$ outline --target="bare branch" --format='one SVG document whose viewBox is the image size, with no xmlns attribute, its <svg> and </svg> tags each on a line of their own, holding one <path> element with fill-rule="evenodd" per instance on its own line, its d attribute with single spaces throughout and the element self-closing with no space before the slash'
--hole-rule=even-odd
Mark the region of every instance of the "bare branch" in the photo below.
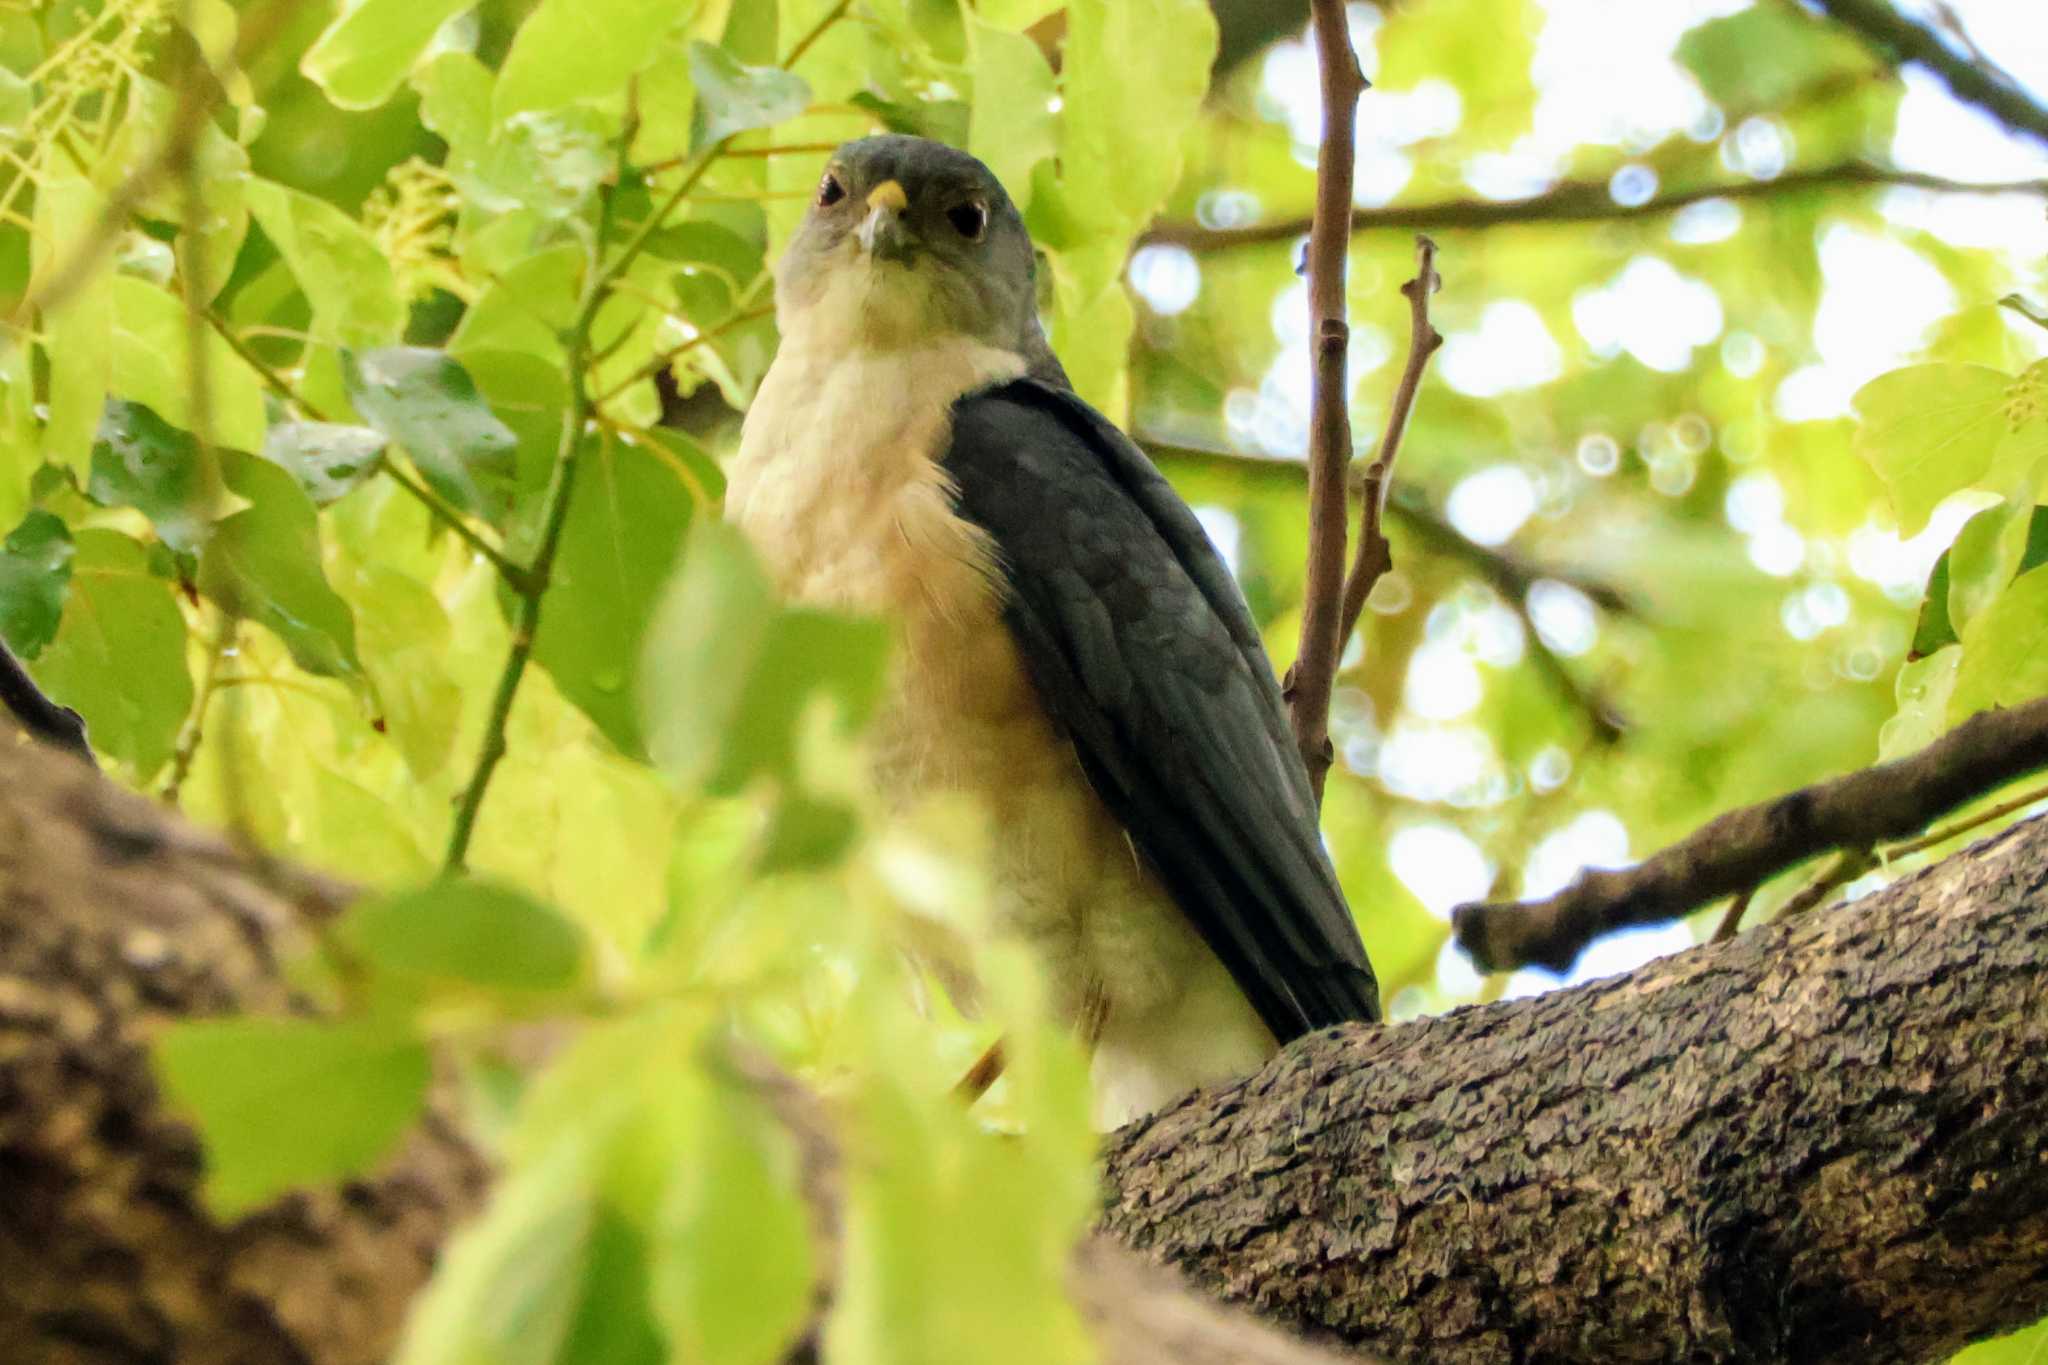
<svg viewBox="0 0 2048 1365">
<path fill-rule="evenodd" d="M 1352 200 L 1356 105 L 1365 85 L 1349 35 L 1345 8 L 1340 0 L 1312 0 L 1312 22 L 1320 58 L 1323 129 L 1317 168 L 1317 203 L 1310 230 L 1308 288 L 1315 343 L 1313 362 L 1309 446 L 1310 525 L 1306 591 L 1297 660 L 1289 674 L 1288 703 L 1294 735 L 1319 803 L 1332 754 L 1328 732 L 1329 707 L 1340 651 L 1347 508 L 1345 478 L 1352 452 L 1346 381 L 1348 342 L 1345 285 L 1348 226 Z"/>
<path fill-rule="evenodd" d="M 1533 223 L 1578 223 L 1642 218 L 1668 213 L 1711 199 L 1737 200 L 1784 197 L 1819 190 L 1902 186 L 1954 193 L 2048 195 L 2048 180 L 1978 183 L 1854 162 L 1786 173 L 1775 178 L 1700 185 L 1659 195 L 1637 206 L 1616 203 L 1606 181 L 1567 181 L 1538 196 L 1508 201 L 1466 200 L 1353 209 L 1351 230 L 1460 231 Z M 1295 217 L 1240 228 L 1218 229 L 1185 222 L 1155 222 L 1136 245 L 1164 243 L 1204 252 L 1295 240 L 1310 230 L 1308 218 Z"/>
<path fill-rule="evenodd" d="M 1739 892 L 1828 849 L 1861 849 L 1914 834 L 1948 810 L 2048 764 L 2048 697 L 2016 707 L 1979 713 L 1914 755 L 1821 782 L 1764 803 L 1727 812 L 1640 864 L 1620 870 L 1590 870 L 1562 892 L 1539 902 L 1466 904 L 1453 911 L 1453 935 L 1463 950 L 1486 970 L 1505 970 L 1533 963 L 1564 971 L 1591 939 L 1616 928 L 1671 921 L 1718 897 Z"/>
<path fill-rule="evenodd" d="M 1637 619 L 1643 615 L 1640 606 L 1615 586 L 1561 566 L 1534 563 L 1506 550 L 1481 545 L 1466 538 L 1430 507 L 1427 498 L 1413 488 L 1393 490 L 1386 502 L 1386 514 L 1402 525 L 1405 534 L 1433 555 L 1461 562 L 1492 587 L 1522 621 L 1530 641 L 1530 658 L 1562 698 L 1585 716 L 1596 738 L 1604 743 L 1618 739 L 1626 730 L 1626 720 L 1604 696 L 1577 678 L 1534 629 L 1527 605 L 1528 591 L 1539 581 L 1558 582 L 1579 591 L 1603 610 Z M 1233 471 L 1297 481 L 1304 467 L 1299 461 L 1265 458 L 1198 444 L 1170 441 L 1137 432 L 1133 438 L 1157 461 L 1194 463 L 1227 467 Z"/>
<path fill-rule="evenodd" d="M 1907 17 L 1885 0 L 1820 0 L 1820 8 L 1840 26 L 1852 32 L 1868 46 L 1893 63 L 1917 62 L 1935 73 L 1957 99 L 1976 105 L 2016 133 L 2026 133 L 2048 145 L 2048 109 L 2002 72 L 1953 49 L 1935 31 Z"/>
<path fill-rule="evenodd" d="M 1389 410 L 1385 431 L 1376 456 L 1366 469 L 1361 482 L 1362 515 L 1360 536 L 1351 572 L 1345 584 L 1338 642 L 1339 654 L 1352 635 L 1373 588 L 1392 565 L 1392 552 L 1382 529 L 1393 470 L 1428 362 L 1444 342 L 1428 315 L 1428 298 L 1441 284 L 1434 266 L 1436 246 L 1426 235 L 1417 237 L 1417 274 L 1400 288 L 1411 304 L 1411 333 L 1407 360 Z"/>
</svg>

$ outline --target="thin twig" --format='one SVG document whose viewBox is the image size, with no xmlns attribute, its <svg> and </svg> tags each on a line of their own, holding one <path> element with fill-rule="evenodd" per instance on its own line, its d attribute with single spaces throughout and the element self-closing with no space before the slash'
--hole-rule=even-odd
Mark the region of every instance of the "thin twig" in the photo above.
<svg viewBox="0 0 2048 1365">
<path fill-rule="evenodd" d="M 982 1097 L 1002 1075 L 1006 1067 L 1006 1056 L 1004 1040 L 998 1037 L 977 1059 L 955 1084 L 953 1094 L 963 1103 L 971 1105 Z"/>
<path fill-rule="evenodd" d="M 224 89 L 219 80 L 182 80 L 168 137 L 107 196 L 101 214 L 67 258 L 21 301 L 14 316 L 23 320 L 59 306 L 88 282 L 125 229 L 135 211 L 192 157 Z M 277 0 L 258 15 L 243 22 L 231 63 L 245 69 L 252 57 L 264 50 L 292 18 L 302 0 Z"/>
<path fill-rule="evenodd" d="M 1826 902 L 1834 892 L 1877 866 L 1877 859 L 1868 844 L 1842 848 L 1831 856 L 1801 889 L 1785 901 L 1776 912 L 1780 918 L 1807 912 Z"/>
<path fill-rule="evenodd" d="M 852 0 L 840 0 L 821 17 L 816 24 L 795 42 L 780 64 L 785 69 L 793 68 L 816 42 L 832 27 L 845 17 L 851 7 Z"/>
<path fill-rule="evenodd" d="M 1981 183 L 1854 162 L 1785 173 L 1777 177 L 1701 185 L 1665 193 L 1633 207 L 1615 201 L 1607 181 L 1567 181 L 1537 196 L 1507 201 L 1461 200 L 1353 209 L 1351 230 L 1457 231 L 1543 223 L 1567 224 L 1644 218 L 1672 212 L 1711 199 L 1739 200 L 1782 197 L 1835 188 L 1906 187 L 1953 193 L 2048 195 L 2048 179 Z M 1156 222 L 1134 245 L 1173 244 L 1201 253 L 1296 240 L 1311 229 L 1310 218 L 1297 216 L 1239 228 L 1210 228 L 1191 222 Z"/>
<path fill-rule="evenodd" d="M 2029 807 L 2048 800 L 2048 786 L 2041 786 L 1969 816 L 1936 829 L 1922 836 L 1885 848 L 1885 858 L 1902 857 L 1922 852 Z"/>
<path fill-rule="evenodd" d="M 205 718 L 215 696 L 228 682 L 221 674 L 222 660 L 235 643 L 236 617 L 224 614 L 208 650 L 200 686 L 176 741 L 169 774 L 159 793 L 160 799 L 169 805 L 176 806 L 204 735 Z"/>
<path fill-rule="evenodd" d="M 1487 970 L 1503 970 L 1534 963 L 1565 971 L 1585 944 L 1611 929 L 1676 920 L 1706 902 L 1756 884 L 1828 850 L 1864 848 L 1917 834 L 1939 815 L 2048 764 L 2048 698 L 1979 713 L 1913 755 L 1818 783 L 1760 804 L 1727 812 L 1634 867 L 1588 871 L 1561 893 L 1538 902 L 1465 904 L 1453 911 L 1453 936 L 1466 953 Z"/>
<path fill-rule="evenodd" d="M 738 326 L 773 315 L 775 306 L 769 304 L 745 309 L 730 315 L 713 326 L 658 354 L 631 375 L 620 381 L 593 400 L 595 406 L 601 407 L 636 384 L 656 377 L 671 366 L 677 358 Z M 750 297 L 754 287 L 751 283 L 743 298 Z M 765 271 L 756 280 L 768 278 Z"/>
<path fill-rule="evenodd" d="M 1340 634 L 1348 512 L 1345 479 L 1353 448 L 1345 388 L 1349 331 L 1346 316 L 1345 274 L 1354 167 L 1356 103 L 1366 84 L 1352 48 L 1343 0 L 1312 0 L 1312 24 L 1319 53 L 1323 122 L 1317 169 L 1317 199 L 1308 252 L 1308 291 L 1314 338 L 1309 445 L 1309 542 L 1304 607 L 1296 662 L 1289 673 L 1288 702 L 1292 731 L 1319 804 L 1332 756 L 1327 719 L 1342 642 Z"/>
<path fill-rule="evenodd" d="M 1410 304 L 1411 328 L 1408 356 L 1389 410 L 1385 430 L 1376 456 L 1366 468 L 1361 484 L 1361 532 L 1352 569 L 1345 583 L 1338 646 L 1340 652 L 1350 639 L 1373 588 L 1392 565 L 1391 549 L 1383 527 L 1392 471 L 1430 358 L 1443 345 L 1443 338 L 1430 321 L 1427 300 L 1441 283 L 1434 266 L 1436 246 L 1426 235 L 1417 237 L 1417 274 L 1400 288 Z"/>
<path fill-rule="evenodd" d="M 1385 512 L 1403 527 L 1407 537 L 1432 555 L 1462 562 L 1493 589 L 1524 624 L 1534 665 L 1565 701 L 1585 717 L 1597 742 L 1610 743 L 1624 735 L 1628 721 L 1607 697 L 1577 678 L 1560 657 L 1544 643 L 1529 612 L 1528 593 L 1535 583 L 1546 580 L 1572 587 L 1608 613 L 1639 619 L 1644 615 L 1638 603 L 1610 584 L 1565 567 L 1532 563 L 1504 549 L 1481 545 L 1464 537 L 1415 490 L 1396 488 L 1386 501 Z M 1302 461 L 1260 457 L 1183 440 L 1169 441 L 1140 432 L 1133 439 L 1156 461 L 1180 461 L 1226 467 L 1234 472 L 1261 478 L 1285 479 L 1295 486 L 1304 470 Z"/>
<path fill-rule="evenodd" d="M 1758 888 L 1753 884 L 1737 892 L 1713 931 L 1709 942 L 1724 942 L 1735 937 Z"/>
</svg>

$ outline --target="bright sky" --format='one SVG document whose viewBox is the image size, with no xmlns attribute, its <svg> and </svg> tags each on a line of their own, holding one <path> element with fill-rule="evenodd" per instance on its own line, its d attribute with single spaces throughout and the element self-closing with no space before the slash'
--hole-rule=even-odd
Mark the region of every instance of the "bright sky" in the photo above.
<svg viewBox="0 0 2048 1365">
<path fill-rule="evenodd" d="M 1539 193 L 1557 180 L 1570 150 L 1588 142 L 1645 153 L 1671 137 L 1720 142 L 1730 173 L 1774 177 L 1796 152 L 1785 129 L 1764 118 L 1730 130 L 1673 56 L 1678 38 L 1695 23 L 1745 9 L 1748 0 L 1547 0 L 1533 69 L 1539 94 L 1530 132 L 1505 151 L 1475 158 L 1464 170 L 1473 194 L 1503 199 Z M 1574 338 L 1558 338 L 1525 300 L 1491 299 L 1472 328 L 1448 335 L 1438 372 L 1455 389 L 1482 398 L 1542 384 L 1560 374 L 1567 349 L 1630 355 L 1649 368 L 1676 373 L 1695 365 L 1703 348 L 1738 377 L 1756 373 L 1767 357 L 1762 343 L 1726 314 L 1713 287 L 1646 251 L 1573 300 Z M 1406 797 L 1461 806 L 1492 804 L 1525 783 L 1541 791 L 1563 782 L 1570 764 L 1562 754 L 1541 754 L 1526 773 L 1506 774 L 1489 738 L 1467 718 L 1483 698 L 1486 671 L 1519 660 L 1526 642 L 1516 614 L 1485 598 L 1439 605 L 1415 656 L 1400 714 L 1388 720 L 1337 707 L 1343 761 Z M 1835 224 L 1819 242 L 1824 290 L 1812 337 L 1813 356 L 1779 385 L 1773 405 L 1785 421 L 1840 416 L 1862 383 L 1912 357 L 1932 325 L 1963 304 L 1931 262 L 1885 235 Z M 1908 601 L 1974 504 L 1946 505 L 1925 533 L 1905 543 L 1885 528 L 1869 525 L 1838 547 L 1817 547 L 1785 520 L 1783 493 L 1767 472 L 1737 480 L 1724 510 L 1761 571 L 1789 581 L 1779 616 L 1787 633 L 1809 639 L 1848 620 L 1849 595 L 1816 566 L 1833 562 Z M 1895 165 L 1971 182 L 2048 178 L 2048 148 L 2010 136 L 1927 74 L 1908 69 L 1891 154 Z M 1249 448 L 1296 459 L 1306 443 L 1309 364 L 1305 286 L 1295 285 L 1276 298 L 1271 320 L 1282 349 L 1258 388 L 1231 394 L 1224 415 L 1234 437 Z M 1957 244 L 2002 249 L 2022 271 L 2048 258 L 2048 220 L 2037 197 L 1938 194 L 1898 188 L 1881 205 L 1887 218 Z M 1389 201 L 1408 184 L 1412 143 L 1453 130 L 1465 114 L 1457 90 L 1428 80 L 1411 91 L 1370 90 L 1361 111 L 1356 200 L 1365 206 Z M 1419 820 L 1394 833 L 1388 852 L 1394 873 L 1433 913 L 1485 893 L 1495 877 L 1480 848 L 1450 823 Z M 1536 897 L 1562 887 L 1581 867 L 1629 862 L 1628 829 L 1612 811 L 1583 810 L 1544 837 L 1503 891 Z M 2048 29 L 2038 0 L 1949 0 L 1974 42 L 2048 101 Z M 1475 542 L 1502 544 L 1536 513 L 1545 491 L 1524 467 L 1506 463 L 1472 474 L 1451 491 L 1446 514 Z M 1269 116 L 1290 127 L 1302 162 L 1312 165 L 1321 120 L 1312 49 L 1290 41 L 1268 54 L 1261 93 Z M 1199 262 L 1180 248 L 1152 247 L 1132 261 L 1131 284 L 1158 314 L 1182 312 L 1200 295 Z M 1599 626 L 1593 608 L 1576 591 L 1551 583 L 1529 598 L 1531 621 L 1548 646 L 1567 656 L 1591 648 Z M 1571 981 L 1620 971 L 1691 942 L 1683 926 L 1611 937 L 1587 951 Z M 1693 459 L 1712 439 L 1701 418 L 1681 416 L 1660 434 L 1650 482 L 1673 497 L 1691 487 Z M 1717 241 L 1740 227 L 1740 205 L 1717 200 L 1672 216 L 1669 233 L 1679 242 Z M 1594 479 L 1614 473 L 1623 444 L 1647 441 L 1593 434 L 1578 443 L 1577 466 Z M 1354 335 L 1352 377 L 1365 380 L 1393 359 L 1392 340 L 1368 325 Z M 1609 185 L 1617 203 L 1641 202 L 1657 192 L 1654 173 L 1632 162 Z M 1224 192 L 1200 206 L 1212 225 L 1249 221 L 1260 206 Z M 1352 36 L 1371 75 L 1379 11 L 1353 3 Z M 1235 566 L 1237 528 L 1227 512 L 1203 508 L 1203 520 Z M 1454 996 L 1477 985 L 1453 949 L 1441 965 L 1440 986 Z M 1520 972 L 1508 988 L 1517 995 L 1561 984 L 1547 973 Z M 2013 319 L 2014 332 L 2035 346 L 2038 334 Z"/>
</svg>

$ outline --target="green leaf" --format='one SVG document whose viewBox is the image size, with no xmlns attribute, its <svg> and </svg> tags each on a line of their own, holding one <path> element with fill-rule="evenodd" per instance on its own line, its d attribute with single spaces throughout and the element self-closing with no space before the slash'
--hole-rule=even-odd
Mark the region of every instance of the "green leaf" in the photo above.
<svg viewBox="0 0 2048 1365">
<path fill-rule="evenodd" d="M 1980 710 L 2023 703 L 2048 694 L 2048 565 L 2023 573 L 1962 632 L 1963 654 L 1949 708 L 1950 723 L 1957 723 Z"/>
<path fill-rule="evenodd" d="M 551 908 L 513 890 L 467 880 L 443 880 L 415 890 L 356 904 L 335 927 L 337 939 L 374 969 L 438 982 L 517 992 L 560 990 L 580 981 L 588 955 L 582 931 Z"/>
<path fill-rule="evenodd" d="M 132 506 L 144 513 L 163 542 L 182 554 L 195 553 L 213 530 L 212 511 L 202 505 L 201 468 L 197 443 L 189 433 L 173 427 L 143 404 L 108 399 L 93 454 L 88 496 L 103 506 Z"/>
<path fill-rule="evenodd" d="M 358 675 L 353 614 L 328 583 L 323 571 L 317 514 L 310 500 L 289 472 L 263 459 L 232 451 L 219 452 L 224 482 L 251 505 L 220 522 L 200 555 L 197 579 L 200 590 L 229 611 L 264 625 L 283 639 L 300 668 L 330 677 Z"/>
<path fill-rule="evenodd" d="M 49 364 L 47 417 L 42 437 L 43 458 L 84 475 L 88 468 L 113 370 L 112 340 L 115 311 L 112 268 L 105 266 L 91 272 L 70 299 L 44 312 L 44 352 Z M 31 276 L 38 288 L 46 287 L 54 276 L 72 267 L 73 244 L 90 240 L 92 227 L 106 210 L 100 191 L 81 178 L 68 175 L 48 177 L 36 186 Z"/>
<path fill-rule="evenodd" d="M 579 457 L 580 466 L 534 645 L 533 658 L 547 669 L 564 695 L 585 711 L 624 754 L 637 757 L 646 751 L 636 702 L 636 672 L 649 622 L 699 504 L 699 497 L 678 473 L 680 458 L 670 452 L 607 439 L 589 444 Z M 709 460 L 694 451 L 692 457 L 708 466 Z"/>
<path fill-rule="evenodd" d="M 152 1054 L 156 1075 L 173 1102 L 194 1117 L 207 1147 L 206 1199 L 216 1214 L 231 1218 L 263 1204 L 289 1189 L 365 1173 L 387 1155 L 421 1112 L 431 1071 L 427 1050 L 417 1038 L 378 1021 L 336 1022 L 289 1018 L 232 1018 L 177 1022 L 158 1042 Z"/>
<path fill-rule="evenodd" d="M 1731 109 L 1771 109 L 1781 107 L 1823 77 L 1871 65 L 1867 51 L 1837 27 L 1790 6 L 1762 5 L 1694 27 L 1680 39 L 1676 53 L 1678 61 L 1694 74 L 1710 98 Z"/>
<path fill-rule="evenodd" d="M 523 21 L 499 70 L 493 105 L 495 119 L 500 122 L 524 111 L 553 109 L 583 100 L 617 99 L 629 79 L 656 59 L 665 32 L 688 19 L 696 6 L 672 0 L 542 0 Z"/>
<path fill-rule="evenodd" d="M 431 589 L 402 572 L 379 562 L 360 564 L 353 575 L 339 583 L 355 612 L 358 653 L 391 738 L 415 778 L 426 779 L 440 771 L 449 756 L 461 716 L 463 692 L 446 667 L 452 636 L 447 612 Z"/>
<path fill-rule="evenodd" d="M 160 287 L 131 276 L 115 276 L 111 285 L 116 311 L 112 339 L 112 393 L 146 405 L 172 426 L 188 431 L 193 429 L 189 328 L 184 301 Z M 257 374 L 221 337 L 209 330 L 203 336 L 211 393 L 212 440 L 241 451 L 261 449 L 266 429 L 263 383 Z"/>
<path fill-rule="evenodd" d="M 36 101 L 35 91 L 33 85 L 11 70 L 0 66 L 0 135 L 13 139 L 25 132 Z"/>
<path fill-rule="evenodd" d="M 377 471 L 388 438 L 372 428 L 325 422 L 286 422 L 270 427 L 262 453 L 264 458 L 289 471 L 317 508 L 326 506 L 346 495 Z"/>
<path fill-rule="evenodd" d="M 251 179 L 246 188 L 248 206 L 290 268 L 313 309 L 312 336 L 348 347 L 374 347 L 398 340 L 406 315 L 392 266 L 377 242 L 352 218 L 321 199 L 266 180 Z"/>
<path fill-rule="evenodd" d="M 860 825 L 856 812 L 845 803 L 788 792 L 777 804 L 756 869 L 765 874 L 784 871 L 810 871 L 830 866 L 841 860 L 859 833 Z"/>
<path fill-rule="evenodd" d="M 1947 732 L 1949 725 L 1949 705 L 1954 692 L 1962 651 L 1953 644 L 1936 648 L 1928 656 L 1908 661 L 1900 669 L 1894 684 L 1896 711 L 1883 723 L 1879 735 L 1879 761 L 1890 761 L 1917 751 Z"/>
<path fill-rule="evenodd" d="M 62 614 L 71 578 L 74 545 L 68 526 L 59 518 L 45 511 L 31 510 L 0 548 L 0 636 L 17 655 L 32 661 L 55 636 Z"/>
<path fill-rule="evenodd" d="M 2010 377 L 1997 371 L 1973 365 L 1937 364 L 1906 367 L 1873 380 L 1856 393 L 1853 404 L 1860 420 L 1854 440 L 1854 451 L 1872 466 L 1891 494 L 1902 535 L 1910 536 L 1922 530 L 1934 508 L 1947 496 L 1982 479 L 2007 429 L 2005 403 Z"/>
<path fill-rule="evenodd" d="M 389 100 L 442 24 L 469 7 L 473 0 L 365 0 L 345 7 L 302 57 L 299 70 L 324 91 L 331 102 L 344 109 L 371 109 Z"/>
<path fill-rule="evenodd" d="M 587 1144 L 561 1143 L 542 1161 L 518 1169 L 499 1183 L 483 1216 L 458 1232 L 444 1252 L 437 1272 L 409 1316 L 403 1341 L 393 1357 L 396 1365 L 556 1365 L 583 1294 L 596 1215 Z"/>
<path fill-rule="evenodd" d="M 781 1358 L 800 1330 L 812 1300 L 814 1269 L 808 1214 L 798 1191 L 787 1137 L 753 1091 L 728 1082 L 696 1110 L 690 1161 L 673 1163 L 671 1184 L 658 1213 L 651 1251 L 655 1312 L 675 1358 L 705 1365 L 744 1365 Z"/>
<path fill-rule="evenodd" d="M 814 697 L 835 700 L 845 721 L 856 725 L 866 719 L 878 698 L 889 646 L 888 630 L 879 623 L 812 609 L 779 609 L 766 578 L 740 532 L 721 523 L 703 523 L 694 529 L 680 569 L 662 596 L 649 630 L 639 678 L 649 748 L 663 765 L 687 781 L 705 781 L 714 792 L 732 792 L 757 773 L 788 775 L 794 770 L 798 721 Z"/>
<path fill-rule="evenodd" d="M 1909 655 L 1920 659 L 1957 640 L 1956 622 L 1974 616 L 2018 575 L 2048 562 L 2048 506 L 2035 506 L 2025 521 L 2005 514 L 2009 507 L 2002 505 L 1978 514 L 1965 524 L 1954 545 L 1938 557 L 1929 575 Z M 1951 558 L 1967 565 L 1969 601 L 1957 603 L 1959 590 L 1952 578 Z M 1963 611 L 1952 616 L 1952 605 L 1963 605 Z M 2024 538 L 2017 533 L 2025 525 Z"/>
<path fill-rule="evenodd" d="M 712 143 L 738 132 L 766 127 L 802 113 L 808 105 L 811 93 L 804 79 L 778 67 L 744 66 L 726 50 L 701 41 L 692 41 L 689 51 L 689 69 L 697 90 L 705 143 Z"/>
<path fill-rule="evenodd" d="M 186 627 L 169 584 L 151 572 L 146 548 L 122 533 L 87 528 L 76 532 L 70 593 L 55 637 L 37 659 L 33 673 L 53 699 L 78 711 L 85 720 L 97 751 L 129 764 L 140 781 L 153 776 L 170 756 L 176 736 L 192 703 L 193 690 L 186 659 Z"/>
<path fill-rule="evenodd" d="M 1204 101 L 1217 41 L 1216 22 L 1205 0 L 1077 0 L 1067 6 L 1069 27 L 1063 70 L 1062 198 L 1069 213 L 1107 233 L 1132 234 L 1150 220 L 1180 176 L 1182 139 Z"/>
<path fill-rule="evenodd" d="M 972 77 L 975 97 L 969 127 L 968 150 L 987 164 L 1008 191 L 1020 212 L 1028 208 L 1034 168 L 1058 150 L 1058 121 L 1051 104 L 1056 91 L 1055 77 L 1038 44 L 1026 35 L 978 22 L 973 27 Z"/>
<path fill-rule="evenodd" d="M 516 435 L 491 413 L 464 367 L 437 349 L 395 347 L 343 355 L 349 399 L 368 423 L 405 448 L 431 487 L 456 507 L 499 523 L 508 509 L 515 468 Z"/>
</svg>

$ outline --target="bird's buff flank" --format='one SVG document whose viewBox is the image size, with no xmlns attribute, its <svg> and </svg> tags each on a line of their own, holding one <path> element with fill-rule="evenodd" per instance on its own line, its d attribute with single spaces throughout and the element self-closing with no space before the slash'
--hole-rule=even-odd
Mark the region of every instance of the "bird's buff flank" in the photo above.
<svg viewBox="0 0 2048 1365">
<path fill-rule="evenodd" d="M 959 399 L 1028 376 L 1049 392 L 1067 387 L 1037 322 L 1030 244 L 1015 209 L 980 162 L 932 142 L 884 136 L 846 145 L 833 157 L 812 209 L 776 272 L 781 349 L 757 393 L 729 479 L 727 513 L 752 539 L 784 594 L 799 601 L 884 615 L 901 630 L 900 660 L 875 738 L 877 781 L 885 795 L 908 803 L 933 792 L 965 792 L 983 800 L 1002 835 L 995 874 L 1001 920 L 1038 949 L 1060 1007 L 1095 1032 L 1093 1072 L 1098 1123 L 1119 1124 L 1201 1084 L 1252 1070 L 1275 1050 L 1274 1033 L 1144 857 L 1147 831 L 1112 812 L 1077 752 L 1072 716 L 1055 713 L 1018 630 L 1018 555 L 962 511 L 967 474 L 948 465 Z"/>
</svg>

